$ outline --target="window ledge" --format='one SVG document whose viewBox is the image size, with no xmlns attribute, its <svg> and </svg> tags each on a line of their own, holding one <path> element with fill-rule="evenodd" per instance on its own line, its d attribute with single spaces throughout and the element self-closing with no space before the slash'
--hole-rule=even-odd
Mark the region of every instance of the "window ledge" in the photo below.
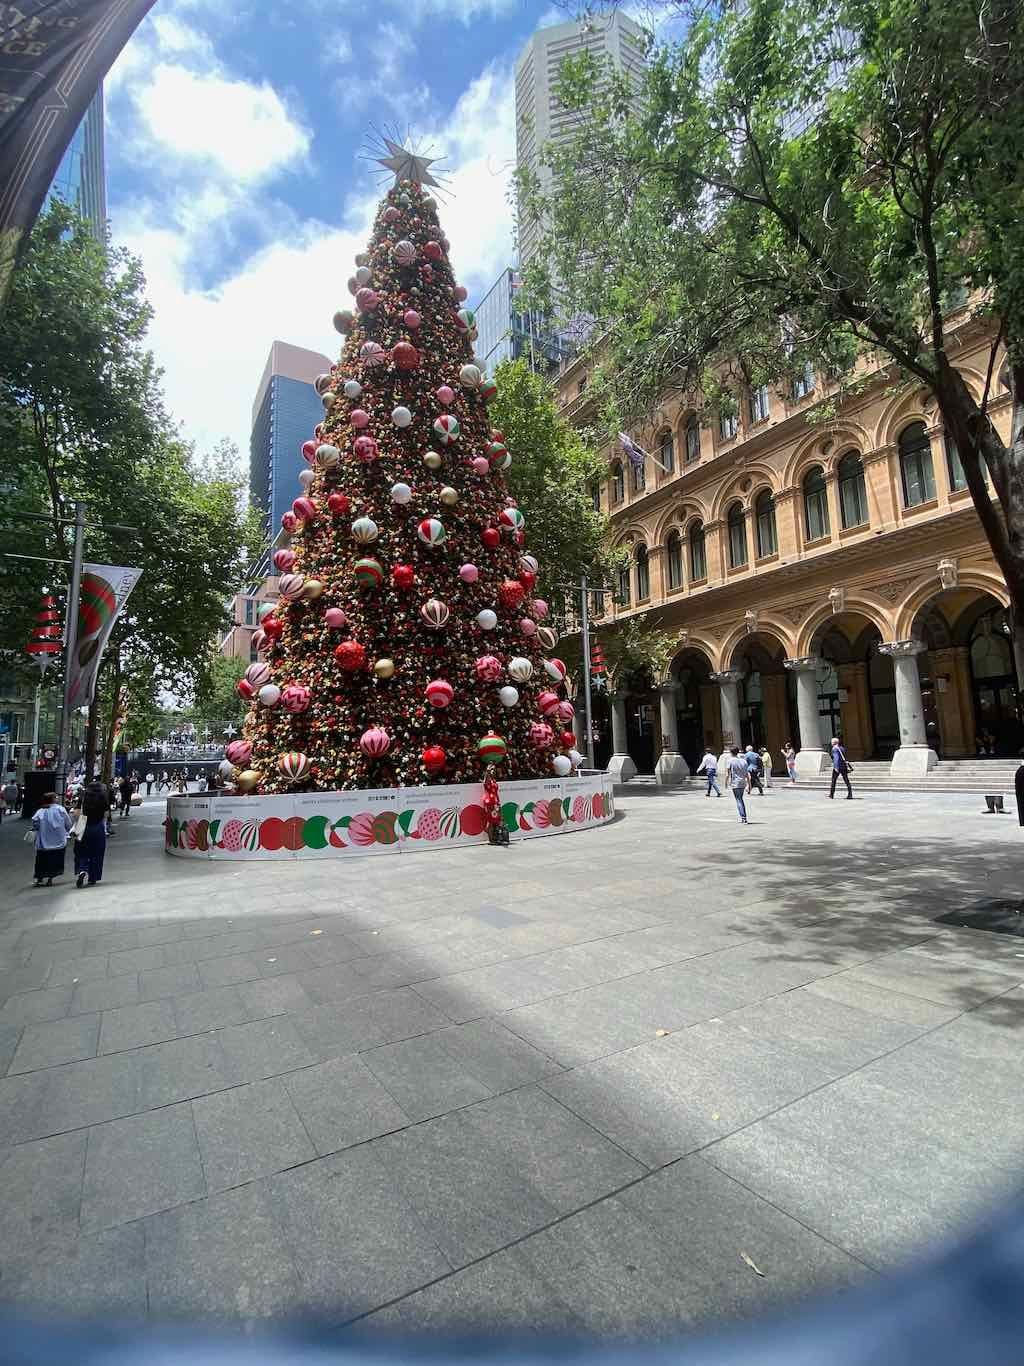
<svg viewBox="0 0 1024 1366">
<path fill-rule="evenodd" d="M 939 505 L 937 498 L 931 498 L 921 503 L 910 506 L 905 506 L 902 511 L 905 516 L 916 516 L 925 512 L 937 510 Z"/>
<path fill-rule="evenodd" d="M 746 430 L 751 431 L 758 430 L 764 427 L 770 422 L 771 415 L 770 413 L 765 416 L 755 419 L 751 419 Z"/>
<path fill-rule="evenodd" d="M 871 529 L 869 520 L 864 522 L 847 528 L 842 528 L 839 533 L 840 540 L 847 540 L 859 534 L 863 534 Z"/>
<path fill-rule="evenodd" d="M 778 552 L 775 551 L 767 555 L 760 556 L 755 559 L 755 567 L 759 568 L 777 562 L 779 558 Z"/>
<path fill-rule="evenodd" d="M 823 547 L 831 543 L 832 538 L 831 531 L 821 536 L 811 539 L 804 540 L 804 549 L 814 549 Z"/>
<path fill-rule="evenodd" d="M 727 576 L 737 576 L 741 574 L 750 572 L 750 564 L 748 562 L 741 565 L 733 566 L 729 566 L 727 570 Z"/>
<path fill-rule="evenodd" d="M 702 588 L 707 586 L 708 582 L 709 581 L 706 575 L 699 578 L 691 579 L 689 585 L 691 589 Z"/>
<path fill-rule="evenodd" d="M 950 500 L 966 501 L 971 499 L 970 489 L 966 486 L 956 489 L 951 487 L 949 491 L 949 496 Z"/>
</svg>

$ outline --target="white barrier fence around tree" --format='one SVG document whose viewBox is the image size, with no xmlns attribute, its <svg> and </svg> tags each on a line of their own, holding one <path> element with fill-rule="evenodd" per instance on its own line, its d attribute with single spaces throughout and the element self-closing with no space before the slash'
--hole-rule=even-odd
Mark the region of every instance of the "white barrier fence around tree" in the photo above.
<svg viewBox="0 0 1024 1366">
<path fill-rule="evenodd" d="M 168 799 L 164 841 L 168 852 L 179 857 L 234 860 L 330 858 L 389 854 L 487 843 L 482 783 L 472 784 L 266 796 L 174 796 Z M 598 773 L 563 779 L 506 782 L 499 784 L 503 820 L 512 840 L 568 833 L 603 825 L 614 817 L 613 787 L 608 774 Z"/>
</svg>

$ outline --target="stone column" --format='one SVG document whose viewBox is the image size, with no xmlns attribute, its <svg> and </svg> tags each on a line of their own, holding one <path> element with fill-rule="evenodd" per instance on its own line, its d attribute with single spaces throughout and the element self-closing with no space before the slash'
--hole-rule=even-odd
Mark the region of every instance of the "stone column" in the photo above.
<svg viewBox="0 0 1024 1366">
<path fill-rule="evenodd" d="M 910 777 L 924 777 L 937 762 L 937 756 L 927 742 L 917 657 L 928 648 L 923 642 L 914 639 L 881 644 L 878 651 L 893 660 L 897 706 L 901 743 L 892 760 L 890 771 L 893 776 Z"/>
<path fill-rule="evenodd" d="M 727 762 L 732 747 L 740 745 L 741 730 L 738 691 L 738 686 L 743 677 L 743 671 L 734 669 L 712 674 L 713 681 L 718 684 L 721 716 L 721 730 L 723 751 L 719 761 L 719 772 L 727 772 Z"/>
<path fill-rule="evenodd" d="M 627 729 L 625 710 L 625 694 L 613 692 L 609 694 L 612 722 L 613 752 L 606 771 L 613 776 L 614 781 L 624 783 L 629 781 L 637 772 L 636 766 L 628 752 Z"/>
<path fill-rule="evenodd" d="M 683 782 L 689 775 L 688 765 L 679 751 L 678 728 L 676 701 L 681 685 L 677 682 L 671 681 L 661 685 L 658 690 L 659 696 L 662 743 L 662 752 L 657 761 L 655 769 L 656 780 L 659 785 L 675 785 Z"/>
<path fill-rule="evenodd" d="M 800 733 L 800 747 L 796 762 L 797 776 L 805 779 L 817 776 L 831 766 L 831 757 L 822 746 L 820 735 L 820 713 L 816 672 L 822 661 L 816 655 L 784 660 L 785 668 L 795 674 L 797 683 L 797 704 Z"/>
</svg>

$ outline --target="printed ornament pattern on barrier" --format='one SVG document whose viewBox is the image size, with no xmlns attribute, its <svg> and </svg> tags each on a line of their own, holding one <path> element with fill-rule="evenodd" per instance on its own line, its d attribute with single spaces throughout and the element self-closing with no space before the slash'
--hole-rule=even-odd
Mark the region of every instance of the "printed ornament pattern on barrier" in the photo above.
<svg viewBox="0 0 1024 1366">
<path fill-rule="evenodd" d="M 553 700 L 566 724 L 574 712 L 564 693 L 564 664 L 546 665 L 557 641 L 544 600 L 534 597 L 540 565 L 525 549 L 528 528 L 504 477 L 515 458 L 487 417 L 493 386 L 473 359 L 475 321 L 452 271 L 435 201 L 415 179 L 395 183 L 379 206 L 368 251 L 358 257 L 348 286 L 353 302 L 334 317 L 346 340 L 340 359 L 318 382 L 325 417 L 302 449 L 311 469 L 282 525 L 292 542 L 275 553 L 282 597 L 255 634 L 260 666 L 238 686 L 251 704 L 243 735 L 251 750 L 234 790 L 270 794 L 477 782 L 491 765 L 500 781 L 568 776 L 582 761 L 564 724 L 555 728 L 550 744 L 539 745 L 537 727 Z M 399 163 L 422 178 L 422 159 L 405 157 Z M 371 832 L 359 824 L 351 838 L 368 838 Z M 230 839 L 252 838 L 232 826 Z"/>
</svg>

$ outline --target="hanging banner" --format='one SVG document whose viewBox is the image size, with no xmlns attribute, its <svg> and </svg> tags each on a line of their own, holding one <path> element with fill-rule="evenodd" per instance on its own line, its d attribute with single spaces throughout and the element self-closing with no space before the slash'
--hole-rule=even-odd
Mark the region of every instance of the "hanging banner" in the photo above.
<svg viewBox="0 0 1024 1366">
<path fill-rule="evenodd" d="M 102 79 L 155 0 L 0 0 L 0 309 L 7 294 L 17 255 L 33 224 L 63 156 Z"/>
<path fill-rule="evenodd" d="M 68 654 L 70 678 L 68 700 L 71 707 L 84 706 L 92 702 L 100 662 L 113 627 L 128 597 L 141 576 L 142 569 L 85 564 L 82 574 L 77 625 Z"/>
</svg>

